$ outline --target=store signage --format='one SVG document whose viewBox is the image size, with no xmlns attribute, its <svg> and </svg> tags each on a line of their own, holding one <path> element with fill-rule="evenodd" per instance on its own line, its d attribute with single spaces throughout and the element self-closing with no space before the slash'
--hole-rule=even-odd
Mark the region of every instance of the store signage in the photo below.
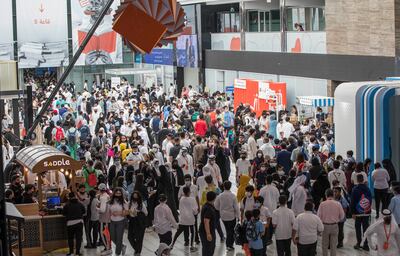
<svg viewBox="0 0 400 256">
<path fill-rule="evenodd" d="M 247 88 L 246 85 L 246 80 L 236 79 L 235 78 L 234 84 L 234 88 L 242 89 L 246 89 Z"/>
<path fill-rule="evenodd" d="M 55 167 L 66 166 L 70 166 L 71 164 L 70 160 L 66 160 L 63 158 L 60 160 L 46 161 L 43 163 L 44 167 Z"/>
</svg>

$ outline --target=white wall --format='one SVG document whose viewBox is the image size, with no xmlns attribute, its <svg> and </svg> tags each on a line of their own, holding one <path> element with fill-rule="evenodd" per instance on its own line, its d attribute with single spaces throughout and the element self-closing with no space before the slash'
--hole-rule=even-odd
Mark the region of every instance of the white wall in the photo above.
<svg viewBox="0 0 400 256">
<path fill-rule="evenodd" d="M 184 83 L 186 86 L 191 85 L 198 90 L 199 80 L 199 68 L 184 68 Z"/>
<path fill-rule="evenodd" d="M 299 77 L 291 76 L 279 76 L 279 82 L 286 82 L 287 86 L 287 106 L 295 105 L 297 96 L 327 96 L 327 80 L 310 78 Z"/>
</svg>

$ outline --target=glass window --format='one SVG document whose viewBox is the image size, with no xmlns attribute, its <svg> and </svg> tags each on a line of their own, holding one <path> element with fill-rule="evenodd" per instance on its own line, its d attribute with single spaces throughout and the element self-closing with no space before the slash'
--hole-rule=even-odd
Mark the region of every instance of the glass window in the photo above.
<svg viewBox="0 0 400 256">
<path fill-rule="evenodd" d="M 249 11 L 248 16 L 248 24 L 249 32 L 258 32 L 259 20 L 258 13 L 259 15 L 258 11 Z"/>
<path fill-rule="evenodd" d="M 234 25 L 237 30 L 235 31 L 240 32 L 241 28 L 241 24 L 240 17 L 239 13 L 235 13 L 235 22 L 234 24 L 236 25 Z"/>
<path fill-rule="evenodd" d="M 230 20 L 230 13 L 225 13 L 224 16 L 224 32 L 233 32 L 231 31 Z"/>
<path fill-rule="evenodd" d="M 271 16 L 271 31 L 280 31 L 280 11 L 278 10 L 271 10 L 270 14 Z"/>
<path fill-rule="evenodd" d="M 264 12 L 260 12 L 259 14 L 260 20 L 260 27 L 259 31 L 262 32 L 266 31 L 265 30 L 265 14 Z"/>
<path fill-rule="evenodd" d="M 218 13 L 217 16 L 217 32 L 222 33 L 224 32 L 224 17 L 223 13 Z"/>
<path fill-rule="evenodd" d="M 265 12 L 265 31 L 271 31 L 270 24 L 270 14 L 269 12 Z"/>
</svg>

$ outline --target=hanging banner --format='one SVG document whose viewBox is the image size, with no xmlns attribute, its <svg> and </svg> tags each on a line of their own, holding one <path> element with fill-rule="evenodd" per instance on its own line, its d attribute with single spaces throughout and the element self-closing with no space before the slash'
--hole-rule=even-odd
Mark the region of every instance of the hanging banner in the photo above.
<svg viewBox="0 0 400 256">
<path fill-rule="evenodd" d="M 194 68 L 198 67 L 198 54 L 197 39 L 197 35 L 180 35 L 176 43 L 177 65 L 177 66 L 182 67 L 189 67 Z"/>
<path fill-rule="evenodd" d="M 17 28 L 19 63 L 19 68 L 53 67 L 57 67 L 68 64 L 67 29 L 67 6 L 65 0 L 16 0 L 17 14 Z"/>
<path fill-rule="evenodd" d="M 112 19 L 116 9 L 120 5 L 120 0 L 115 0 L 111 7 L 108 11 L 102 22 L 91 39 L 78 60 L 77 65 L 115 64 L 122 63 L 122 40 L 119 34 L 112 30 Z M 73 48 L 74 54 L 79 47 L 100 13 L 107 2 L 107 0 L 99 0 L 95 1 L 83 0 L 71 0 L 72 18 L 72 26 Z"/>
<path fill-rule="evenodd" d="M 12 7 L 12 0 L 2 0 L 2 2 L 0 10 L 0 59 L 1 61 L 12 60 L 13 58 L 13 30 Z"/>
</svg>

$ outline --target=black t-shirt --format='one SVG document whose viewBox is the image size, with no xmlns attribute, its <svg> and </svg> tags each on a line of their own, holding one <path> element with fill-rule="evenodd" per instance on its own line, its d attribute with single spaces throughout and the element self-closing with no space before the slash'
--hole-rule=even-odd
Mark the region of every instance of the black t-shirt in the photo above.
<svg viewBox="0 0 400 256">
<path fill-rule="evenodd" d="M 169 157 L 170 155 L 173 159 L 177 158 L 178 155 L 181 149 L 181 146 L 179 145 L 173 145 L 175 146 L 171 147 L 169 154 Z"/>
<path fill-rule="evenodd" d="M 217 215 L 216 210 L 214 206 L 208 203 L 207 203 L 202 207 L 201 214 L 201 220 L 199 232 L 204 235 L 206 235 L 206 233 L 204 225 L 204 219 L 206 219 L 206 218 L 210 220 L 210 231 L 214 239 L 215 239 L 216 219 Z"/>
</svg>

